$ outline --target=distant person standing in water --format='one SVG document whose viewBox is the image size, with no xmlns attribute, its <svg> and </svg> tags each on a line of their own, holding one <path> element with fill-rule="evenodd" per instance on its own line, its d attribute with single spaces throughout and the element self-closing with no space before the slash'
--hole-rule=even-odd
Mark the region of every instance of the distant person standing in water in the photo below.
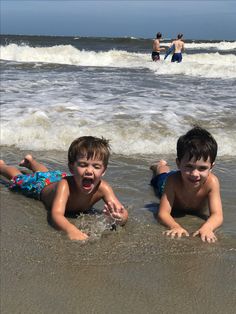
<svg viewBox="0 0 236 314">
<path fill-rule="evenodd" d="M 156 38 L 153 42 L 152 51 L 152 59 L 153 61 L 157 61 L 160 60 L 160 51 L 166 50 L 164 49 L 166 48 L 161 48 L 160 45 L 160 41 L 162 37 L 162 35 L 159 31 L 156 36 Z"/>
<path fill-rule="evenodd" d="M 182 52 L 184 49 L 184 43 L 182 39 L 183 38 L 183 34 L 178 34 L 177 37 L 177 39 L 173 41 L 171 45 L 174 45 L 175 49 L 174 47 L 174 53 L 172 57 L 171 62 L 176 62 L 180 63 L 182 60 Z"/>
</svg>

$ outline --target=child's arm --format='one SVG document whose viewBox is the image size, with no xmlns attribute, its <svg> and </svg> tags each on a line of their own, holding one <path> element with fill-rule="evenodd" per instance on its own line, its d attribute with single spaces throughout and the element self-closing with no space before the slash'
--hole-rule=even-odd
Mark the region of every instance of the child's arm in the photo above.
<svg viewBox="0 0 236 314">
<path fill-rule="evenodd" d="M 169 177 L 167 180 L 163 195 L 160 202 L 158 217 L 164 225 L 165 225 L 170 229 L 166 231 L 163 233 L 172 238 L 173 239 L 176 235 L 179 239 L 182 235 L 189 236 L 189 234 L 181 225 L 177 223 L 171 215 L 172 205 L 173 207 L 175 194 L 174 189 L 174 185 L 173 178 Z"/>
<path fill-rule="evenodd" d="M 53 201 L 51 213 L 53 221 L 59 228 L 67 233 L 68 237 L 72 240 L 86 240 L 88 237 L 85 233 L 81 232 L 77 227 L 72 224 L 66 219 L 64 215 L 65 215 L 66 204 L 68 200 L 69 196 L 69 188 L 68 184 L 66 180 L 61 180 L 58 184 L 54 199 Z"/>
<path fill-rule="evenodd" d="M 108 216 L 109 216 L 114 219 L 116 223 L 120 225 L 124 225 L 127 221 L 128 217 L 128 212 L 124 207 L 119 201 L 115 195 L 111 187 L 107 182 L 103 181 L 101 183 L 101 188 L 103 196 L 103 199 L 105 203 L 103 212 Z"/>
<path fill-rule="evenodd" d="M 219 182 L 216 176 L 212 175 L 211 174 L 210 183 L 210 191 L 208 195 L 208 203 L 210 214 L 210 218 L 209 216 L 208 220 L 192 235 L 195 236 L 199 235 L 201 239 L 203 242 L 207 241 L 208 243 L 215 242 L 217 239 L 214 233 L 214 230 L 220 226 L 222 224 L 223 220 L 223 215 L 221 199 L 220 192 L 220 187 Z"/>
</svg>

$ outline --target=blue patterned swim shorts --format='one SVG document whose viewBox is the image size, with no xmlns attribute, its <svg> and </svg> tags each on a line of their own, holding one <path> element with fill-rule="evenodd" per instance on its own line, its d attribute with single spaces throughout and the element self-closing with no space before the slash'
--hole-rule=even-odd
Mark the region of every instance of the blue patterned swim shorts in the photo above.
<svg viewBox="0 0 236 314">
<path fill-rule="evenodd" d="M 61 172 L 60 170 L 54 170 L 56 171 L 41 172 L 37 172 L 30 174 L 20 174 L 14 177 L 11 181 L 9 188 L 14 191 L 21 191 L 24 195 L 40 200 L 40 195 L 43 188 L 48 185 L 59 181 L 64 177 L 68 176 L 69 175 L 65 172 Z"/>
<path fill-rule="evenodd" d="M 177 172 L 178 171 L 169 171 L 171 172 L 163 173 L 158 175 L 153 178 L 152 179 L 150 183 L 153 187 L 157 196 L 160 198 L 162 197 L 166 181 L 169 176 Z"/>
</svg>

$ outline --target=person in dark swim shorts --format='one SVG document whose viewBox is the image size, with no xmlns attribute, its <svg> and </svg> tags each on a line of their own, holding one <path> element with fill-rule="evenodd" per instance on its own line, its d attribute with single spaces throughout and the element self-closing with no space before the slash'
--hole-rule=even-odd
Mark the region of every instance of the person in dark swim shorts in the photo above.
<svg viewBox="0 0 236 314">
<path fill-rule="evenodd" d="M 180 63 L 182 60 L 182 53 L 174 53 L 172 56 L 171 62 L 176 62 Z"/>
<path fill-rule="evenodd" d="M 177 153 L 176 164 L 179 169 L 173 173 L 165 160 L 160 160 L 150 167 L 153 173 L 151 184 L 154 188 L 155 192 L 161 197 L 157 215 L 158 220 L 168 228 L 164 233 L 172 238 L 177 237 L 190 236 L 190 234 L 180 223 L 176 218 L 176 214 L 197 216 L 203 218 L 203 223 L 199 226 L 195 232 L 191 232 L 193 237 L 199 236 L 203 242 L 214 243 L 217 239 L 215 233 L 217 229 L 223 222 L 223 214 L 219 180 L 212 172 L 215 162 L 218 146 L 216 141 L 212 135 L 206 130 L 197 125 L 178 138 L 176 148 Z"/>
<path fill-rule="evenodd" d="M 174 53 L 172 57 L 171 62 L 175 62 L 179 63 L 182 62 L 182 52 L 184 49 L 184 43 L 182 39 L 183 38 L 183 34 L 178 34 L 177 37 L 177 39 L 172 42 L 171 45 L 171 46 L 174 45 L 175 47 Z"/>
<path fill-rule="evenodd" d="M 163 193 L 167 178 L 171 175 L 175 173 L 177 171 L 173 170 L 172 171 L 166 172 L 160 174 L 155 176 L 152 178 L 150 183 L 151 185 L 154 189 L 155 193 L 158 197 L 160 200 L 161 198 Z"/>
<path fill-rule="evenodd" d="M 152 54 L 152 59 L 153 61 L 157 61 L 160 60 L 160 56 L 159 52 L 153 51 Z"/>
<path fill-rule="evenodd" d="M 159 31 L 156 36 L 156 38 L 153 42 L 152 50 L 152 54 L 151 56 L 153 61 L 159 61 L 160 59 L 160 55 L 159 53 L 164 50 L 166 49 L 162 47 L 160 47 L 160 41 L 162 37 L 162 35 Z"/>
</svg>

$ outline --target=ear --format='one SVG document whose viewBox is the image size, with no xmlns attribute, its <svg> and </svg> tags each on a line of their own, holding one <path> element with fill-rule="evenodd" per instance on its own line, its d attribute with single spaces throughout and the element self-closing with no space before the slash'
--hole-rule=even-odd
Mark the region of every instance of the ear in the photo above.
<svg viewBox="0 0 236 314">
<path fill-rule="evenodd" d="M 176 158 L 176 164 L 179 170 L 180 166 L 180 162 L 178 158 Z"/>
<path fill-rule="evenodd" d="M 101 176 L 104 176 L 106 172 L 106 167 L 105 169 Z"/>
<path fill-rule="evenodd" d="M 215 163 L 214 161 L 211 165 L 210 171 L 211 171 L 215 164 Z"/>
</svg>

